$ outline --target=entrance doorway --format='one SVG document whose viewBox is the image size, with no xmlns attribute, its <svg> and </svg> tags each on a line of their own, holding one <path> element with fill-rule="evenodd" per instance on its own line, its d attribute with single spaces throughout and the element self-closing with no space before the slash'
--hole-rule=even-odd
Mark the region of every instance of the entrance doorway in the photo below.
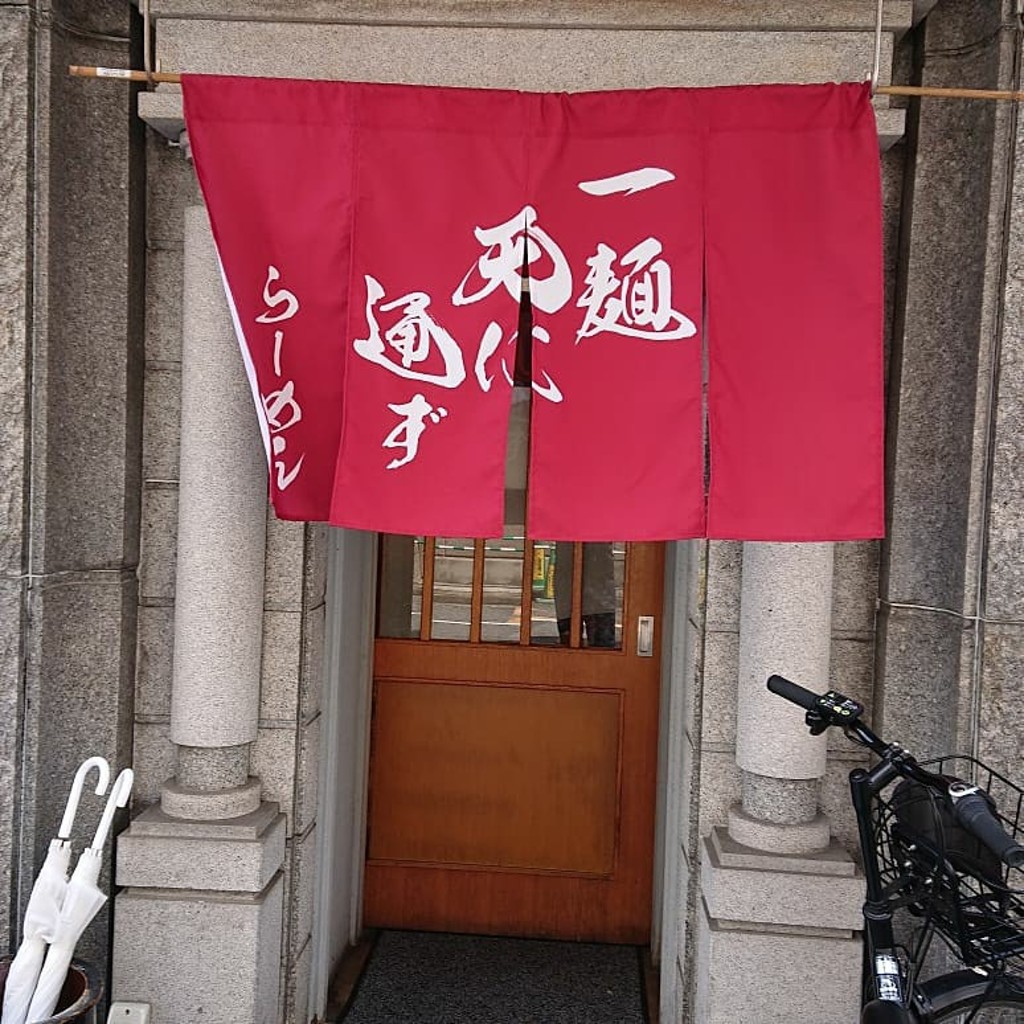
<svg viewBox="0 0 1024 1024">
<path fill-rule="evenodd" d="M 382 536 L 374 655 L 364 920 L 368 926 L 646 944 L 650 937 L 658 735 L 660 650 L 664 547 L 660 544 L 534 543 L 514 534 L 499 541 Z"/>
</svg>

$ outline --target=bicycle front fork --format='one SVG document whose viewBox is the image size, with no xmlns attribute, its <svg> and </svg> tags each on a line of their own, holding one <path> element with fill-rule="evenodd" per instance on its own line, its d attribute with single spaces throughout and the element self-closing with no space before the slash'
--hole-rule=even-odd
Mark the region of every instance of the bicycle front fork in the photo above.
<svg viewBox="0 0 1024 1024">
<path fill-rule="evenodd" d="M 866 903 L 864 910 L 865 926 L 866 979 L 868 987 L 867 1000 L 861 1016 L 861 1024 L 910 1024 L 911 1018 L 908 1008 L 907 993 L 899 958 L 895 948 L 891 913 L 888 908 L 877 909 Z"/>
<path fill-rule="evenodd" d="M 894 937 L 891 905 L 884 892 L 875 837 L 871 823 L 871 798 L 892 779 L 892 766 L 883 761 L 870 771 L 859 768 L 851 772 L 849 778 L 852 800 L 856 814 L 866 880 L 866 898 L 863 911 L 865 929 L 864 940 L 866 959 L 865 981 L 867 986 L 865 1014 L 862 1018 L 863 1024 L 899 1024 L 910 1019 L 905 1009 L 907 996 Z"/>
<path fill-rule="evenodd" d="M 882 951 L 873 954 L 874 961 L 873 968 L 875 994 L 877 998 L 902 1004 L 905 1002 L 898 961 L 893 950 Z"/>
</svg>

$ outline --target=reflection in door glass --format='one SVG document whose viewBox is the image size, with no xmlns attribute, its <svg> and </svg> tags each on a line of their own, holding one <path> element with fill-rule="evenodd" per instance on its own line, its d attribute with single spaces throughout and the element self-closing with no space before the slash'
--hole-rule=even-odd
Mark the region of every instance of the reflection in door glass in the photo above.
<svg viewBox="0 0 1024 1024">
<path fill-rule="evenodd" d="M 621 649 L 624 594 L 626 543 L 526 541 L 521 527 L 510 527 L 504 538 L 477 542 L 463 538 L 429 538 L 381 534 L 377 635 L 381 638 L 450 640 Z M 582 552 L 578 579 L 573 560 Z M 431 629 L 423 629 L 424 618 Z"/>
<path fill-rule="evenodd" d="M 434 564 L 434 581 L 431 638 L 435 640 L 469 640 L 471 621 L 474 559 L 474 540 L 465 538 L 445 538 L 437 537 Z"/>
<path fill-rule="evenodd" d="M 570 644 L 574 605 L 577 600 L 581 604 L 580 646 L 612 649 L 621 648 L 623 605 L 623 586 L 626 545 L 621 542 L 587 542 L 582 544 L 582 577 L 578 595 L 574 593 L 574 544 L 567 542 L 557 542 L 554 546 L 553 592 L 558 638 L 562 644 Z"/>
<path fill-rule="evenodd" d="M 531 571 L 532 606 L 531 629 L 531 644 L 557 644 L 561 641 L 556 619 L 555 596 L 556 580 L 568 573 L 570 600 L 571 592 L 573 547 L 571 543 L 566 545 L 545 541 L 534 541 Z M 562 560 L 559 568 L 558 555 Z"/>
<path fill-rule="evenodd" d="M 522 598 L 524 542 L 521 529 L 518 534 L 510 532 L 503 538 L 485 541 L 481 639 L 486 642 L 517 644 L 520 637 Z"/>
<path fill-rule="evenodd" d="M 625 559 L 625 543 L 593 542 L 583 544 L 582 617 L 584 644 L 589 647 L 622 648 L 623 590 Z"/>
<path fill-rule="evenodd" d="M 377 635 L 383 638 L 414 638 L 419 636 L 422 595 L 424 538 L 385 534 L 380 537 L 379 607 Z"/>
</svg>

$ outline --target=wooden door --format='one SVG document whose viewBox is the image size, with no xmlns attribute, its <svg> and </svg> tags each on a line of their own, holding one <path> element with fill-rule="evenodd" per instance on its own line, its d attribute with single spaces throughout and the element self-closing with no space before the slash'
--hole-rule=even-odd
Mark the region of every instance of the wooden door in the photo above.
<svg viewBox="0 0 1024 1024">
<path fill-rule="evenodd" d="M 519 539 L 454 543 L 431 539 L 383 538 L 382 576 L 375 652 L 365 916 L 367 925 L 644 944 L 649 939 L 657 751 L 660 628 L 640 637 L 640 616 L 650 617 L 660 627 L 663 570 L 662 544 L 542 545 Z M 608 594 L 609 552 L 614 552 L 614 614 L 586 607 Z M 499 568 L 505 583 L 487 586 Z M 514 564 L 519 559 L 518 595 Z"/>
</svg>

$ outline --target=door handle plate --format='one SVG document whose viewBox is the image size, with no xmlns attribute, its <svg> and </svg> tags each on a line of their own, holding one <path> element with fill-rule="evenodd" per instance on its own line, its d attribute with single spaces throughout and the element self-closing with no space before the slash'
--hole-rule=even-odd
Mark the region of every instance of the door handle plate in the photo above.
<svg viewBox="0 0 1024 1024">
<path fill-rule="evenodd" d="M 650 615 L 638 616 L 637 637 L 637 655 L 641 657 L 652 657 L 654 648 L 654 633 L 655 617 Z"/>
</svg>

